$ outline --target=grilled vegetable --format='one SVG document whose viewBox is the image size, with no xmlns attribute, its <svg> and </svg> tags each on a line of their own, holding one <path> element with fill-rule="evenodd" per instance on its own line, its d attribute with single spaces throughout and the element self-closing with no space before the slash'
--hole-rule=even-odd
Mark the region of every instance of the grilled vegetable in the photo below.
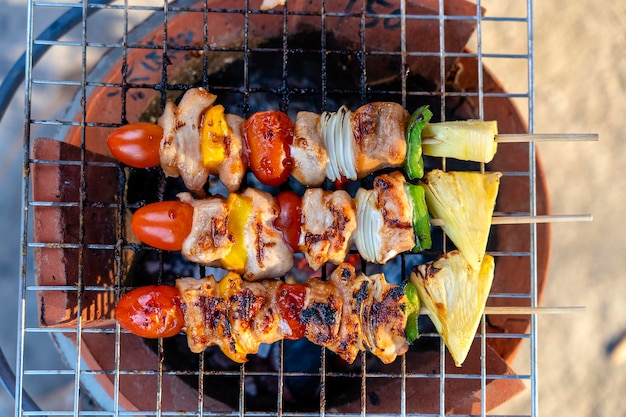
<svg viewBox="0 0 626 417">
<path fill-rule="evenodd" d="M 438 331 L 452 356 L 456 366 L 461 366 L 468 354 L 481 319 L 493 280 L 495 264 L 492 256 L 485 255 L 479 269 L 473 269 L 459 251 L 453 251 L 445 254 L 435 261 L 414 267 L 410 275 L 410 282 L 416 286 L 423 305 L 428 311 L 428 315 Z"/>
<path fill-rule="evenodd" d="M 200 143 L 202 159 L 202 163 L 207 169 L 215 171 L 223 163 L 227 156 L 227 144 L 225 138 L 230 137 L 233 133 L 224 116 L 224 107 L 220 105 L 216 105 L 209 108 L 205 113 L 203 117 L 202 132 Z"/>
<path fill-rule="evenodd" d="M 425 155 L 442 157 L 451 157 L 457 159 L 488 163 L 492 160 L 497 150 L 497 142 L 494 140 L 497 133 L 497 123 L 494 121 L 454 121 L 429 124 L 423 127 L 422 138 L 435 139 L 435 143 L 429 142 L 423 144 L 423 152 Z"/>
<path fill-rule="evenodd" d="M 174 287 L 162 285 L 152 285 L 135 289 L 119 300 L 116 309 L 116 318 L 122 327 L 141 337 L 150 338 L 171 337 L 181 332 L 184 327 L 184 315 L 178 290 Z"/>
<path fill-rule="evenodd" d="M 108 136 L 107 140 L 107 144 L 113 156 L 125 164 L 137 168 L 149 168 L 159 165 L 160 161 L 159 150 L 161 138 L 163 137 L 163 128 L 156 124 L 141 122 L 123 126 L 117 129 Z"/>
<path fill-rule="evenodd" d="M 293 162 L 290 155 L 290 146 L 293 141 L 294 129 L 293 123 L 286 114 L 278 111 L 264 111 L 252 115 L 244 124 L 244 139 L 246 156 L 250 169 L 257 179 L 266 185 L 277 186 L 284 182 L 289 176 L 293 168 Z"/>
<path fill-rule="evenodd" d="M 473 269 L 479 270 L 484 256 L 490 229 L 492 216 L 498 191 L 501 173 L 495 172 L 482 174 L 477 172 L 445 172 L 438 169 L 428 172 L 421 183 L 424 187 L 426 200 L 430 212 L 433 216 L 443 221 L 442 229 L 460 251 Z"/>
<path fill-rule="evenodd" d="M 276 197 L 276 201 L 279 207 L 279 213 L 277 218 L 274 222 L 274 224 L 279 231 L 281 231 L 283 238 L 289 245 L 294 252 L 298 251 L 298 246 L 300 237 L 300 233 L 302 225 L 302 200 L 298 195 L 291 191 L 285 191 L 280 193 Z"/>
<path fill-rule="evenodd" d="M 228 214 L 228 223 L 227 227 L 228 231 L 233 238 L 233 244 L 228 254 L 220 259 L 221 266 L 228 270 L 241 274 L 245 273 L 247 262 L 249 249 L 246 243 L 246 227 L 252 214 L 252 199 L 239 194 L 231 193 L 226 202 Z"/>
<path fill-rule="evenodd" d="M 424 127 L 431 119 L 432 113 L 427 106 L 421 106 L 411 116 L 408 121 L 406 130 L 407 144 L 407 153 L 404 165 L 407 176 L 410 180 L 421 178 L 424 174 L 424 164 L 422 156 L 422 131 Z"/>
<path fill-rule="evenodd" d="M 412 207 L 412 223 L 414 232 L 416 239 L 416 243 L 413 249 L 414 252 L 431 248 L 432 242 L 430 227 L 429 214 L 425 198 L 425 191 L 423 186 L 408 183 L 406 186 L 406 192 Z"/>
<path fill-rule="evenodd" d="M 417 289 L 413 283 L 409 282 L 405 286 L 405 293 L 407 300 L 406 315 L 407 313 L 407 323 L 405 329 L 406 338 L 408 343 L 413 343 L 419 336 L 418 318 L 421 312 L 420 310 L 421 306 Z"/>
<path fill-rule="evenodd" d="M 150 204 L 142 207 L 133 214 L 131 221 L 131 227 L 135 235 L 143 242 L 147 244 L 164 250 L 179 251 L 182 249 L 184 241 L 190 233 L 192 229 L 194 208 L 185 202 L 173 201 L 165 201 Z"/>
</svg>

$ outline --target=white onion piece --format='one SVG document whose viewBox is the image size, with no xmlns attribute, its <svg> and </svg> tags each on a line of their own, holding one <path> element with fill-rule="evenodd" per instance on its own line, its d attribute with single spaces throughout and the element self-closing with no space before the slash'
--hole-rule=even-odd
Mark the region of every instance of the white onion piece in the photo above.
<svg viewBox="0 0 626 417">
<path fill-rule="evenodd" d="M 328 178 L 332 181 L 339 180 L 343 176 L 351 180 L 357 180 L 356 163 L 356 159 L 354 153 L 354 139 L 351 126 L 351 120 L 352 112 L 345 106 L 341 106 L 337 112 L 323 112 L 320 119 L 320 132 L 328 155 L 329 161 L 326 167 L 326 173 Z"/>
<path fill-rule="evenodd" d="M 320 134 L 322 138 L 324 146 L 327 152 L 329 160 L 326 166 L 326 177 L 333 181 L 337 178 L 338 174 L 335 155 L 335 150 L 332 142 L 334 129 L 333 127 L 336 120 L 333 112 L 323 112 L 320 119 Z"/>
<path fill-rule="evenodd" d="M 382 214 L 375 208 L 376 196 L 376 192 L 369 190 L 359 189 L 356 196 L 357 229 L 354 236 L 357 249 L 360 254 L 366 261 L 371 262 L 380 263 L 379 254 L 382 243 L 379 231 L 383 224 Z"/>
<path fill-rule="evenodd" d="M 341 116 L 340 128 L 341 127 L 339 138 L 340 138 L 338 145 L 341 149 L 339 155 L 338 164 L 341 170 L 342 175 L 351 180 L 356 180 L 357 177 L 354 147 L 354 140 L 352 131 L 351 120 L 352 114 L 346 106 L 342 106 L 338 112 Z"/>
</svg>

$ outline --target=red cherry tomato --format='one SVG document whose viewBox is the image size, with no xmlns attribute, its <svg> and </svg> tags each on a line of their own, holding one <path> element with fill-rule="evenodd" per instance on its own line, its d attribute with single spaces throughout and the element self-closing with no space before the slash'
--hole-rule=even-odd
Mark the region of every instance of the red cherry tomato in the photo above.
<svg viewBox="0 0 626 417">
<path fill-rule="evenodd" d="M 303 308 L 306 295 L 306 289 L 305 285 L 299 284 L 282 284 L 278 289 L 277 303 L 281 312 L 282 317 L 290 328 L 291 334 L 285 338 L 294 340 L 299 339 L 305 336 L 306 326 L 300 319 L 300 315 Z"/>
<path fill-rule="evenodd" d="M 166 201 L 162 202 L 152 203 L 142 207 L 133 214 L 131 222 L 131 227 L 136 236 L 144 243 L 153 247 L 164 250 L 175 251 L 180 251 L 184 240 L 191 232 L 193 217 L 193 208 L 191 205 L 177 201 Z"/>
<path fill-rule="evenodd" d="M 159 152 L 161 139 L 163 136 L 163 130 L 161 126 L 151 123 L 139 122 L 126 125 L 119 128 L 112 132 L 108 137 L 107 144 L 112 154 L 121 162 L 132 167 L 139 168 L 148 168 L 160 165 L 160 159 Z"/>
<path fill-rule="evenodd" d="M 345 186 L 349 181 L 345 176 L 341 175 L 341 177 L 333 182 L 337 190 L 343 190 Z"/>
<path fill-rule="evenodd" d="M 275 196 L 280 209 L 279 214 L 274 223 L 275 227 L 282 233 L 283 239 L 287 242 L 294 252 L 299 251 L 300 230 L 302 225 L 302 200 L 298 195 L 290 191 L 284 191 Z"/>
<path fill-rule="evenodd" d="M 294 129 L 294 124 L 286 114 L 278 111 L 265 111 L 253 114 L 244 124 L 244 145 L 248 162 L 250 169 L 257 179 L 266 185 L 273 186 L 279 185 L 285 181 L 291 173 L 293 165 L 290 153 L 290 146 L 293 141 Z"/>
<path fill-rule="evenodd" d="M 171 337 L 181 332 L 184 327 L 184 316 L 178 291 L 175 287 L 160 285 L 152 285 L 135 289 L 124 295 L 119 301 L 116 308 L 116 319 L 123 328 L 140 337 L 148 338 Z"/>
</svg>

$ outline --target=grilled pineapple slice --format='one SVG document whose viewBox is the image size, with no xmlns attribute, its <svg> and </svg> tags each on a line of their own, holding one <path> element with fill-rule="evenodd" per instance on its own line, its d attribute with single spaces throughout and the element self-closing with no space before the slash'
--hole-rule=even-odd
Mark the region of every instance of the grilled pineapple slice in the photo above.
<svg viewBox="0 0 626 417">
<path fill-rule="evenodd" d="M 426 192 L 426 200 L 428 208 L 433 217 L 443 221 L 442 229 L 460 251 L 473 269 L 479 270 L 486 248 L 501 175 L 499 172 L 486 173 L 472 172 L 446 172 L 439 170 L 433 170 L 425 175 L 423 185 Z"/>
<path fill-rule="evenodd" d="M 422 135 L 422 139 L 435 139 L 435 141 L 424 141 L 422 149 L 424 155 L 443 157 L 450 157 L 461 160 L 465 160 L 488 163 L 492 160 L 497 150 L 497 144 L 495 140 L 497 133 L 497 121 L 484 121 L 468 120 L 466 121 L 459 121 L 435 123 L 429 123 L 423 128 Z"/>
<path fill-rule="evenodd" d="M 438 331 L 451 354 L 456 366 L 461 366 L 466 358 L 471 346 L 483 313 L 493 280 L 495 264 L 493 257 L 486 254 L 479 270 L 472 269 L 459 251 L 455 250 L 447 253 L 435 261 L 414 267 L 410 275 L 410 280 L 417 288 L 419 297 L 422 304 L 428 311 L 428 315 Z"/>
</svg>

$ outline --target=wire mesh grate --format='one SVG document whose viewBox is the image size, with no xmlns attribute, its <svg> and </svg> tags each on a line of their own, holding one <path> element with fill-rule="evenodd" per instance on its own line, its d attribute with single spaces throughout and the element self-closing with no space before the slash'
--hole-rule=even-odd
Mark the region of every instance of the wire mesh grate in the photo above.
<svg viewBox="0 0 626 417">
<path fill-rule="evenodd" d="M 155 121 L 165 102 L 192 87 L 203 86 L 215 93 L 228 111 L 245 116 L 269 107 L 287 112 L 334 110 L 343 103 L 353 107 L 376 100 L 396 101 L 409 109 L 429 103 L 440 120 L 463 118 L 498 119 L 508 134 L 533 129 L 532 3 L 513 2 L 511 15 L 489 16 L 489 2 L 439 1 L 384 2 L 371 0 L 330 2 L 287 1 L 286 5 L 263 11 L 254 1 L 165 3 L 102 0 L 86 2 L 29 2 L 29 35 L 26 62 L 26 115 L 24 145 L 22 277 L 16 376 L 16 415 L 259 415 L 443 415 L 448 413 L 490 415 L 507 399 L 506 387 L 529 386 L 533 396 L 523 415 L 538 415 L 535 317 L 483 318 L 468 367 L 455 369 L 439 335 L 428 325 L 417 346 L 390 366 L 383 366 L 365 352 L 349 367 L 324 349 L 285 341 L 267 347 L 246 365 L 225 364 L 216 352 L 191 356 L 178 340 L 143 341 L 123 331 L 111 317 L 116 299 L 134 284 L 125 279 L 131 268 L 155 269 L 154 278 L 163 283 L 181 274 L 200 277 L 208 271 L 196 265 L 182 265 L 179 257 L 140 246 L 128 235 L 129 214 L 148 198 L 165 199 L 172 193 L 170 182 L 155 170 L 144 173 L 121 167 L 106 152 L 106 135 L 115 127 L 137 120 Z M 522 284 L 494 286 L 490 303 L 537 306 L 545 278 L 547 225 L 494 225 L 489 251 L 497 258 L 498 270 L 514 271 Z M 492 166 L 458 165 L 453 161 L 435 161 L 446 169 L 501 170 L 504 174 L 498 212 L 534 215 L 547 211 L 544 186 L 536 165 L 534 144 L 504 145 Z M 61 369 L 40 369 L 30 364 L 26 347 L 41 337 L 52 337 L 68 366 Z M 42 380 L 53 380 L 67 388 L 64 404 L 32 406 L 22 393 Z M 520 25 L 527 36 L 520 50 L 492 51 L 488 34 Z M 434 253 L 402 255 L 381 269 L 389 278 L 405 279 L 411 267 Z M 494 74 L 511 66 L 522 67 L 528 79 L 520 91 L 503 89 Z M 58 32 L 36 37 L 34 27 L 48 14 L 57 15 Z M 508 367 L 524 344 L 529 351 L 528 370 Z M 44 69 L 61 61 L 69 62 L 68 71 L 52 78 Z M 440 231 L 438 252 L 446 250 L 447 240 Z M 129 196 L 145 187 L 152 196 Z M 378 271 L 374 265 L 361 264 L 369 274 Z M 143 267 L 133 263 L 143 257 Z"/>
</svg>

